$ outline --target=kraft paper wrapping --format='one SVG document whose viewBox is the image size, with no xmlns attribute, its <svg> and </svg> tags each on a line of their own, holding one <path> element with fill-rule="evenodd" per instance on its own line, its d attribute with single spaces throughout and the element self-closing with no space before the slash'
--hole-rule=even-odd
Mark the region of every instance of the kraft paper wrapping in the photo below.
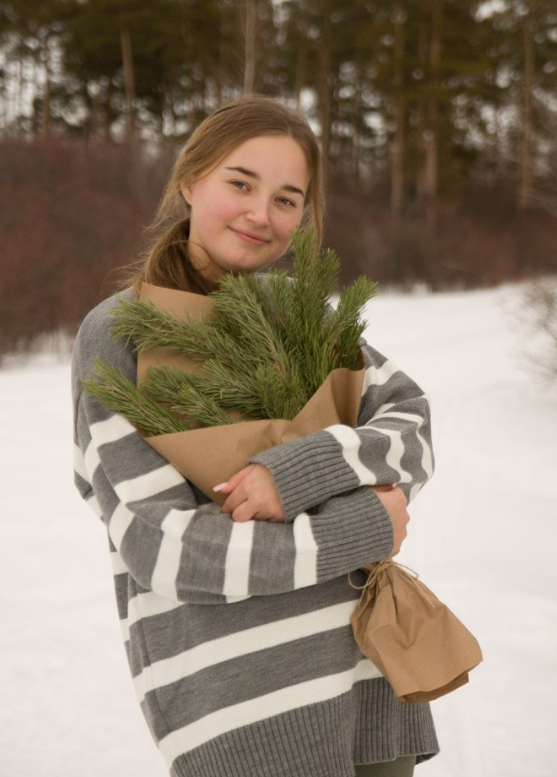
<svg viewBox="0 0 557 777">
<path fill-rule="evenodd" d="M 481 649 L 476 639 L 453 613 L 414 574 L 390 560 L 362 567 L 369 575 L 358 605 L 351 618 L 354 635 L 362 653 L 374 663 L 390 683 L 397 697 L 408 703 L 431 701 L 454 690 L 468 682 L 468 673 L 482 661 Z"/>
<path fill-rule="evenodd" d="M 271 447 L 336 424 L 344 424 L 355 428 L 361 399 L 364 369 L 354 371 L 342 368 L 334 370 L 293 420 L 243 420 L 240 414 L 234 416 L 237 421 L 231 425 L 219 426 L 169 434 L 145 437 L 146 441 L 207 496 L 221 505 L 226 496 L 215 493 L 212 487 L 227 480 L 246 465 L 249 458 Z M 212 300 L 201 295 L 158 287 L 144 283 L 141 289 L 140 299 L 154 304 L 179 319 L 196 318 L 203 320 L 211 314 Z M 196 374 L 203 374 L 202 364 L 168 349 L 153 349 L 139 353 L 138 360 L 138 386 L 149 367 L 166 365 L 177 367 Z"/>
</svg>

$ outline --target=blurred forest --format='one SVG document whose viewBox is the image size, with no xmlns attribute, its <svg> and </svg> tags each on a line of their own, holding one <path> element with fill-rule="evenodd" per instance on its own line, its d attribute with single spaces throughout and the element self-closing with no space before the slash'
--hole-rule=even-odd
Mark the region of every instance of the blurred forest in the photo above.
<svg viewBox="0 0 557 777">
<path fill-rule="evenodd" d="M 18 0 L 0 5 L 0 352 L 23 347 L 42 332 L 74 329 L 86 311 L 113 290 L 118 268 L 128 264 L 154 211 L 177 149 L 195 125 L 222 101 L 252 91 L 272 95 L 305 113 L 319 136 L 327 163 L 328 202 L 326 240 L 341 256 L 344 282 L 364 272 L 386 285 L 412 289 L 418 283 L 431 290 L 478 287 L 557 272 L 557 2 L 553 0 L 189 0 Z"/>
</svg>

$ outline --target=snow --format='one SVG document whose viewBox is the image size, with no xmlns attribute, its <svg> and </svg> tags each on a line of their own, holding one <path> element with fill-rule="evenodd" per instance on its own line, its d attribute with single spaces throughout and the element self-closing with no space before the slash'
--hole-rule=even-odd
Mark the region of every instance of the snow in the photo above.
<svg viewBox="0 0 557 777">
<path fill-rule="evenodd" d="M 421 578 L 460 617 L 481 643 L 485 662 L 471 673 L 469 684 L 432 704 L 443 754 L 418 768 L 418 777 L 552 777 L 556 772 L 553 736 L 557 723 L 553 694 L 557 689 L 557 515 L 557 397 L 525 369 L 522 352 L 528 345 L 509 312 L 518 290 L 510 286 L 499 290 L 435 295 L 382 295 L 369 304 L 368 340 L 420 383 L 432 401 L 437 469 L 435 478 L 412 505 L 409 537 L 398 560 L 419 572 Z M 67 358 L 44 353 L 21 365 L 12 360 L 0 372 L 0 408 L 2 488 L 0 504 L 4 536 L 0 552 L 0 588 L 5 618 L 1 641 L 0 688 L 0 772 L 3 777 L 75 777 L 162 777 L 168 773 L 142 718 L 130 680 L 118 626 L 104 532 L 98 520 L 80 500 L 73 488 L 69 367 Z"/>
</svg>

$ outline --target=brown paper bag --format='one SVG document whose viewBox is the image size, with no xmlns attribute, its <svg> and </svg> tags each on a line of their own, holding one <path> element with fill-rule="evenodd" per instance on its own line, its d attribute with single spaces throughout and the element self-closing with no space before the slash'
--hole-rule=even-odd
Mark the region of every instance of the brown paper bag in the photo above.
<svg viewBox="0 0 557 777">
<path fill-rule="evenodd" d="M 445 605 L 410 571 L 389 559 L 362 568 L 368 573 L 368 581 L 362 588 L 362 595 L 351 619 L 355 639 L 362 653 L 376 665 L 391 685 L 398 698 L 409 703 L 430 701 L 448 693 L 468 682 L 468 672 L 482 662 L 482 654 L 477 640 Z"/>
<path fill-rule="evenodd" d="M 269 448 L 335 424 L 356 425 L 361 398 L 364 369 L 354 371 L 342 368 L 334 370 L 293 420 L 243 420 L 239 413 L 235 416 L 237 423 L 145 438 L 147 442 L 213 501 L 222 503 L 227 496 L 213 492 L 214 486 L 227 480 L 246 465 L 249 458 Z M 149 301 L 184 321 L 188 315 L 203 320 L 210 314 L 212 303 L 210 297 L 153 286 L 144 282 L 141 289 L 140 300 Z M 202 375 L 202 364 L 168 349 L 161 348 L 141 352 L 138 359 L 138 386 L 149 367 L 169 365 Z"/>
</svg>

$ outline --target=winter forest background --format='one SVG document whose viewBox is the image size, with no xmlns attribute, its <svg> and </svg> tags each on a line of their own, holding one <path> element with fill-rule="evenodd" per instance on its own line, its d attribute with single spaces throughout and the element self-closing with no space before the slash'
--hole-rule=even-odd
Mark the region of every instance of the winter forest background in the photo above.
<svg viewBox="0 0 557 777">
<path fill-rule="evenodd" d="M 345 283 L 363 272 L 380 282 L 380 295 L 369 304 L 367 338 L 417 380 L 431 395 L 438 474 L 411 509 L 410 535 L 401 556 L 479 637 L 485 660 L 466 687 L 433 704 L 443 755 L 418 769 L 419 777 L 555 777 L 555 689 L 557 685 L 557 478 L 555 375 L 557 366 L 557 0 L 123 0 L 0 0 L 0 447 L 1 485 L 0 603 L 5 616 L 0 661 L 0 774 L 15 777 L 38 773 L 46 777 L 162 777 L 166 772 L 138 709 L 121 646 L 102 526 L 74 492 L 71 480 L 71 416 L 68 351 L 83 314 L 114 289 L 141 242 L 142 228 L 151 220 L 176 152 L 194 126 L 221 101 L 252 90 L 272 95 L 307 113 L 326 155 L 328 200 L 326 242 L 338 251 Z"/>
<path fill-rule="evenodd" d="M 430 290 L 475 288 L 557 271 L 557 5 L 552 0 L 243 0 L 19 0 L 0 3 L 0 285 L 4 302 L 0 309 L 0 352 L 23 346 L 45 331 L 73 330 L 86 311 L 113 288 L 115 269 L 130 261 L 144 225 L 150 220 L 177 149 L 194 125 L 221 101 L 251 90 L 273 95 L 305 111 L 320 137 L 327 161 L 328 211 L 326 239 L 341 255 L 345 281 L 364 271 L 385 285 L 409 288 L 420 282 Z"/>
</svg>

